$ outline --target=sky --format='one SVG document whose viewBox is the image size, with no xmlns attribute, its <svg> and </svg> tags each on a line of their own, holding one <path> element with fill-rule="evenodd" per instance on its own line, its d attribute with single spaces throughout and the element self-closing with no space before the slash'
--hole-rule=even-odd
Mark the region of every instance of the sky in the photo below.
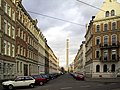
<svg viewBox="0 0 120 90">
<path fill-rule="evenodd" d="M 85 39 L 84 37 L 86 32 L 86 27 L 66 22 L 61 21 L 54 19 L 42 16 L 28 12 L 33 19 L 37 19 L 38 21 L 38 26 L 47 40 L 48 44 L 51 48 L 55 54 L 59 59 L 59 62 L 60 66 L 65 66 L 66 64 L 66 39 L 69 38 L 69 63 L 70 65 L 73 61 L 79 49 L 81 44 Z M 73 22 L 84 25 L 88 24 L 92 17 L 93 16 L 95 16 L 98 11 L 97 9 L 91 7 L 81 3 L 75 0 L 22 0 L 23 5 L 27 11 L 35 12 L 38 13 L 43 14 L 54 17 L 62 19 Z M 100 8 L 105 0 L 80 0 L 82 1 L 90 4 Z M 118 0 L 119 1 L 120 3 L 120 0 Z"/>
</svg>

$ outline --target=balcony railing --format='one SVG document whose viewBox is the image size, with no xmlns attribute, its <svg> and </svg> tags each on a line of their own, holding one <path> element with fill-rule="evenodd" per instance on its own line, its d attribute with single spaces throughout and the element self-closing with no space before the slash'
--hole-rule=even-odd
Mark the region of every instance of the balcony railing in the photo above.
<svg viewBox="0 0 120 90">
<path fill-rule="evenodd" d="M 117 56 L 109 58 L 110 57 L 107 57 L 101 56 L 100 59 L 101 62 L 118 62 L 120 57 L 119 56 L 118 54 Z"/>
<path fill-rule="evenodd" d="M 100 46 L 101 49 L 105 49 L 114 48 L 118 48 L 119 46 L 119 42 L 118 41 L 116 42 L 112 42 L 111 45 L 108 41 L 108 43 L 101 43 Z"/>
</svg>

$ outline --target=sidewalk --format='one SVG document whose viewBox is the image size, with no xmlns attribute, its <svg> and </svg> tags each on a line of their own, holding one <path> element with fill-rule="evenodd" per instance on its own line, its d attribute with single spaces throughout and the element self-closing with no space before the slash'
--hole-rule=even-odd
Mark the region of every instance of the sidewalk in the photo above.
<svg viewBox="0 0 120 90">
<path fill-rule="evenodd" d="M 120 83 L 120 78 L 87 78 L 85 79 L 86 81 L 97 82 L 110 83 Z"/>
</svg>

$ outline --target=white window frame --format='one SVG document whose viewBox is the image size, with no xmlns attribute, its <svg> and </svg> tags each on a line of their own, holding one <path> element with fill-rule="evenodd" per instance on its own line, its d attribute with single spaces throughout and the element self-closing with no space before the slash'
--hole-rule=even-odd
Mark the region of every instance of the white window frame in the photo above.
<svg viewBox="0 0 120 90">
<path fill-rule="evenodd" d="M 4 10 L 7 14 L 7 2 L 4 0 Z"/>
<path fill-rule="evenodd" d="M 12 31 L 11 36 L 14 40 L 15 38 L 15 30 L 14 26 L 12 26 Z"/>
<path fill-rule="evenodd" d="M 11 9 L 10 5 L 7 4 L 7 13 L 11 18 Z M 8 8 L 9 8 L 9 9 L 8 10 Z"/>
<path fill-rule="evenodd" d="M 4 54 L 7 55 L 7 41 L 4 40 Z"/>
<path fill-rule="evenodd" d="M 12 43 L 12 57 L 15 57 L 15 47 Z"/>
<path fill-rule="evenodd" d="M 11 25 L 12 24 L 8 23 L 7 29 L 7 33 L 10 37 L 11 35 Z M 8 27 L 9 27 L 9 28 L 8 29 Z"/>
<path fill-rule="evenodd" d="M 112 34 L 111 37 L 111 46 L 113 41 L 112 40 L 112 36 L 115 35 L 116 37 L 116 45 L 117 43 L 117 35 L 116 34 Z"/>
<path fill-rule="evenodd" d="M 7 28 L 8 30 L 7 26 L 8 28 L 7 23 L 7 22 L 4 18 L 4 26 L 5 34 L 7 34 Z M 6 25 L 5 26 L 5 24 L 6 24 Z"/>
<path fill-rule="evenodd" d="M 7 55 L 10 56 L 11 54 L 11 45 L 8 41 L 7 43 Z"/>
</svg>

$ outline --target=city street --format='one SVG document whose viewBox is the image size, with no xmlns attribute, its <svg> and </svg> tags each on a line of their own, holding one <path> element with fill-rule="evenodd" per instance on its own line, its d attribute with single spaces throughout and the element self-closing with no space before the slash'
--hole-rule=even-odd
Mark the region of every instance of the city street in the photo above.
<svg viewBox="0 0 120 90">
<path fill-rule="evenodd" d="M 66 75 L 61 76 L 56 79 L 52 80 L 43 86 L 35 86 L 35 88 L 31 88 L 33 89 L 26 87 L 28 88 L 17 88 L 14 90 L 120 90 L 120 83 L 114 83 L 116 82 L 112 83 L 108 82 L 107 83 L 103 82 L 86 81 L 77 81 L 68 74 L 64 74 Z"/>
</svg>

